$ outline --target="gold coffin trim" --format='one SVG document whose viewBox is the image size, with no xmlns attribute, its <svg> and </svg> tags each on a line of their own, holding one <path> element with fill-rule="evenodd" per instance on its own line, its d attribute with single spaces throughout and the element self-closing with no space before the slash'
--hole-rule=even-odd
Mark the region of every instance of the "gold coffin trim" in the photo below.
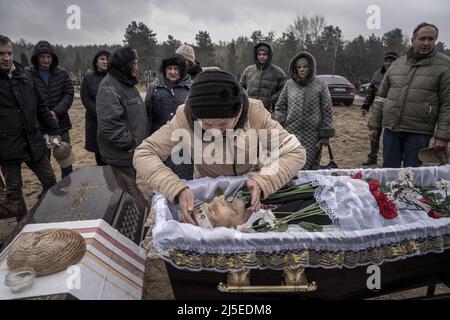
<svg viewBox="0 0 450 320">
<path fill-rule="evenodd" d="M 219 283 L 217 287 L 219 291 L 227 293 L 284 293 L 307 292 L 311 292 L 316 291 L 318 287 L 316 283 L 314 282 L 309 283 L 306 276 L 304 268 L 297 268 L 295 269 L 287 269 L 283 271 L 284 284 L 277 286 L 251 286 L 250 281 L 251 270 L 245 270 L 237 272 L 228 272 L 227 277 L 227 284 Z"/>
</svg>

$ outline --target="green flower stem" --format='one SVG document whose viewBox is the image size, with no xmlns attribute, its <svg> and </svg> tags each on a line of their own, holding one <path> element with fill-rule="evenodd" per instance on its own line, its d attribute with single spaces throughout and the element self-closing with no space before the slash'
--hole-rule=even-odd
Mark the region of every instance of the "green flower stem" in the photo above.
<svg viewBox="0 0 450 320">
<path fill-rule="evenodd" d="M 295 220 L 304 219 L 313 216 L 326 216 L 326 213 L 319 207 L 317 203 L 304 208 L 303 209 L 293 213 L 283 212 L 275 212 L 278 214 L 287 214 L 287 216 L 279 219 L 275 221 L 275 227 L 281 225 L 289 223 L 291 221 Z M 262 228 L 266 228 L 268 225 L 268 223 L 265 223 L 252 228 L 256 231 Z"/>
</svg>

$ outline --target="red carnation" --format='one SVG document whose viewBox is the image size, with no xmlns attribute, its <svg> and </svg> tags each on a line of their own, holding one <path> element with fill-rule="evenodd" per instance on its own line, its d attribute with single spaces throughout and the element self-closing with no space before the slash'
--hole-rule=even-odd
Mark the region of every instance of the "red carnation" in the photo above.
<svg viewBox="0 0 450 320">
<path fill-rule="evenodd" d="M 380 182 L 377 180 L 372 180 L 368 182 L 370 191 L 373 192 L 377 190 L 380 186 Z"/>
<path fill-rule="evenodd" d="M 355 174 L 351 174 L 350 177 L 354 179 L 362 180 L 363 178 L 363 174 L 360 172 L 359 172 Z"/>
<path fill-rule="evenodd" d="M 430 210 L 428 213 L 428 216 L 434 219 L 439 219 L 443 217 L 443 214 L 439 212 L 434 210 Z"/>
<path fill-rule="evenodd" d="M 427 205 L 431 205 L 431 201 L 427 198 L 423 198 L 419 200 L 420 202 Z"/>
<path fill-rule="evenodd" d="M 388 220 L 396 218 L 398 216 L 398 212 L 396 207 L 394 203 L 388 199 L 387 195 L 384 192 L 380 191 L 373 191 L 372 193 L 376 200 L 380 213 L 384 218 Z"/>
</svg>

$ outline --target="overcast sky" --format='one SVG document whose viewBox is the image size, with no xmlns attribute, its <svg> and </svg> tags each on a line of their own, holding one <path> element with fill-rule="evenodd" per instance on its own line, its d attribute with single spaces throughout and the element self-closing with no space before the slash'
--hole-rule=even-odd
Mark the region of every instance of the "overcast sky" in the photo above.
<svg viewBox="0 0 450 320">
<path fill-rule="evenodd" d="M 184 42 L 194 43 L 195 34 L 200 30 L 208 30 L 214 42 L 227 41 L 242 35 L 249 36 L 253 30 L 261 30 L 265 34 L 270 31 L 274 31 L 277 37 L 286 31 L 297 15 L 311 16 L 319 14 L 325 17 L 327 24 L 340 26 L 343 31 L 345 40 L 350 40 L 359 35 L 367 36 L 374 33 L 378 36 L 396 27 L 401 28 L 406 35 L 411 36 L 412 31 L 418 23 L 426 21 L 436 24 L 440 29 L 440 39 L 450 47 L 450 2 L 446 0 L 344 0 L 338 1 L 324 0 L 144 0 L 5 0 L 0 0 L 0 32 L 8 36 L 14 41 L 22 38 L 33 43 L 43 39 L 60 44 L 122 44 L 125 28 L 133 20 L 142 21 L 157 33 L 158 42 L 166 40 L 169 34 Z M 66 20 L 70 17 L 66 12 L 69 5 L 78 5 L 81 10 L 81 30 L 69 30 L 66 26 Z M 370 5 L 377 5 L 381 10 L 381 30 L 369 30 L 366 24 L 369 15 L 365 12 Z"/>
</svg>

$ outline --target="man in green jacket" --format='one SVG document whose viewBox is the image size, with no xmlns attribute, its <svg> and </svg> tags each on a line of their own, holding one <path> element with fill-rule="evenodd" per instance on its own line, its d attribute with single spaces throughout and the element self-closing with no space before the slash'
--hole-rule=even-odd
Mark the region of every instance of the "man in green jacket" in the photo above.
<svg viewBox="0 0 450 320">
<path fill-rule="evenodd" d="M 450 57 L 437 52 L 436 45 L 438 34 L 438 27 L 428 23 L 422 23 L 414 29 L 412 41 L 412 47 L 407 54 L 395 61 L 387 72 L 381 84 L 373 106 L 373 110 L 368 123 L 371 139 L 375 139 L 376 134 L 383 126 L 384 130 L 383 158 L 384 160 L 383 167 L 388 168 L 410 167 L 417 167 L 423 165 L 418 157 L 419 150 L 429 147 L 447 149 L 450 138 Z"/>
<path fill-rule="evenodd" d="M 247 67 L 242 73 L 240 81 L 241 86 L 246 90 L 250 98 L 261 100 L 268 111 L 273 112 L 281 92 L 287 79 L 285 72 L 279 67 L 272 64 L 273 50 L 270 44 L 262 42 L 255 45 L 254 52 L 255 64 Z"/>
</svg>

